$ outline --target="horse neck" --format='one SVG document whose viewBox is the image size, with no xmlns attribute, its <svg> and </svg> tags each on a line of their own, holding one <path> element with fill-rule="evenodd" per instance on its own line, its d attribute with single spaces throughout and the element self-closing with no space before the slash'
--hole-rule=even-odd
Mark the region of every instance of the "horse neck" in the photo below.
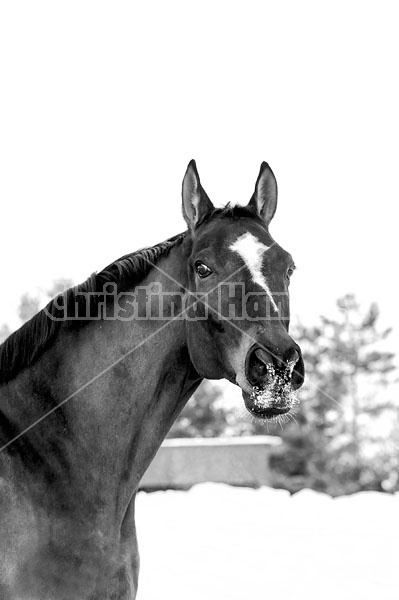
<svg viewBox="0 0 399 600">
<path fill-rule="evenodd" d="M 107 494 L 105 487 L 120 492 L 122 482 L 127 494 L 132 493 L 179 412 L 201 380 L 190 362 L 187 346 L 184 320 L 164 321 L 134 319 L 128 322 L 117 320 L 93 321 L 80 328 L 62 328 L 56 342 L 33 366 L 22 373 L 10 384 L 4 395 L 6 412 L 16 431 L 22 431 L 51 410 L 55 410 L 14 442 L 14 450 L 23 449 L 25 453 L 35 457 L 35 463 L 51 478 L 66 475 L 93 493 Z M 184 279 L 180 248 L 173 248 L 168 257 L 159 260 L 159 270 L 153 269 L 140 285 L 148 285 L 154 281 L 161 282 L 163 290 L 179 292 L 177 281 Z M 87 484 L 88 477 L 92 482 L 91 488 Z"/>
</svg>

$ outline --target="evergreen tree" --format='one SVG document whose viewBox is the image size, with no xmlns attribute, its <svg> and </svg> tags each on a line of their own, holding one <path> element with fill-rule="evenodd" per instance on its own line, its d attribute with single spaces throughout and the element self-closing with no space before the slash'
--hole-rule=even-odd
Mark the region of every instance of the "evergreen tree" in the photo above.
<svg viewBox="0 0 399 600">
<path fill-rule="evenodd" d="M 40 309 L 40 298 L 31 296 L 26 293 L 20 298 L 20 303 L 18 309 L 18 315 L 23 324 L 24 323 L 33 317 Z"/>
<path fill-rule="evenodd" d="M 34 296 L 28 293 L 23 294 L 20 300 L 17 312 L 19 318 L 22 324 L 32 318 L 41 308 L 47 302 L 73 285 L 72 280 L 61 278 L 53 281 L 52 286 L 46 291 L 44 299 L 39 298 L 39 296 Z M 4 324 L 0 326 L 0 345 L 12 332 L 11 328 L 8 325 Z"/>
<path fill-rule="evenodd" d="M 275 484 L 296 491 L 304 486 L 334 494 L 349 493 L 364 489 L 384 489 L 384 482 L 392 481 L 392 470 L 398 467 L 398 460 L 390 445 L 386 444 L 386 429 L 381 421 L 376 428 L 376 421 L 382 416 L 388 417 L 394 414 L 394 406 L 384 390 L 390 382 L 395 368 L 393 354 L 382 349 L 381 344 L 389 335 L 390 329 L 381 330 L 378 325 L 379 311 L 374 303 L 364 314 L 353 296 L 349 295 L 337 300 L 338 316 L 334 318 L 321 317 L 317 326 L 307 328 L 301 325 L 295 335 L 302 348 L 307 372 L 306 383 L 301 394 L 301 404 L 295 416 L 296 422 L 287 424 L 282 435 L 285 442 L 283 449 L 274 455 L 272 465 L 276 472 Z"/>
<path fill-rule="evenodd" d="M 5 324 L 4 323 L 1 327 L 0 325 L 0 345 L 12 332 L 9 326 Z"/>
<path fill-rule="evenodd" d="M 204 380 L 186 405 L 178 418 L 172 427 L 168 435 L 169 438 L 193 437 L 216 437 L 224 434 L 228 425 L 230 411 L 222 406 L 220 402 L 222 394 L 220 390 L 216 387 L 214 383 L 208 380 Z"/>
</svg>

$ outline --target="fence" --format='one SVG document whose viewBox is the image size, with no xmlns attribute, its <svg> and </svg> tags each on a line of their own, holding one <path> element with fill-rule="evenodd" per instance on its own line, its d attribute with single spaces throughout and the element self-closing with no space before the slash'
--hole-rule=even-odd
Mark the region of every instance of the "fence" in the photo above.
<svg viewBox="0 0 399 600">
<path fill-rule="evenodd" d="M 187 438 L 165 440 L 143 478 L 139 487 L 146 490 L 167 489 L 187 489 L 196 483 L 207 482 L 219 482 L 234 485 L 256 487 L 271 484 L 269 461 L 271 449 L 281 444 L 280 438 L 272 436 L 255 436 L 251 437 L 221 438 Z"/>
</svg>

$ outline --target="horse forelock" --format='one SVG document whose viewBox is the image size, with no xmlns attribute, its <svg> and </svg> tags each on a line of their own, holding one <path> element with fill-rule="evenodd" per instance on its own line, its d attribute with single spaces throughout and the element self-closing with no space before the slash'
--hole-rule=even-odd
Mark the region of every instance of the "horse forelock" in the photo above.
<svg viewBox="0 0 399 600">
<path fill-rule="evenodd" d="M 251 206 L 231 205 L 229 202 L 227 205 L 221 208 L 216 208 L 203 215 L 202 219 L 197 222 L 196 229 L 197 229 L 213 220 L 220 219 L 238 220 L 244 218 L 250 218 L 263 225 L 264 225 L 263 221 Z"/>
</svg>

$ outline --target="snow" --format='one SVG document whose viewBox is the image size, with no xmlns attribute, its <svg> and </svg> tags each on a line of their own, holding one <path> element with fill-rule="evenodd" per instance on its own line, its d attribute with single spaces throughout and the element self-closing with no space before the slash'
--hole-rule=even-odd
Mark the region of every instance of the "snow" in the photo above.
<svg viewBox="0 0 399 600">
<path fill-rule="evenodd" d="M 397 557 L 397 544 L 399 537 L 399 494 L 392 496 L 370 491 L 336 499 L 310 490 L 304 490 L 293 496 L 284 490 L 277 490 L 264 487 L 257 490 L 230 487 L 222 484 L 207 483 L 196 486 L 187 492 L 169 491 L 138 495 L 136 514 L 141 560 L 138 600 L 321 600 L 397 600 L 399 596 Z"/>
</svg>

